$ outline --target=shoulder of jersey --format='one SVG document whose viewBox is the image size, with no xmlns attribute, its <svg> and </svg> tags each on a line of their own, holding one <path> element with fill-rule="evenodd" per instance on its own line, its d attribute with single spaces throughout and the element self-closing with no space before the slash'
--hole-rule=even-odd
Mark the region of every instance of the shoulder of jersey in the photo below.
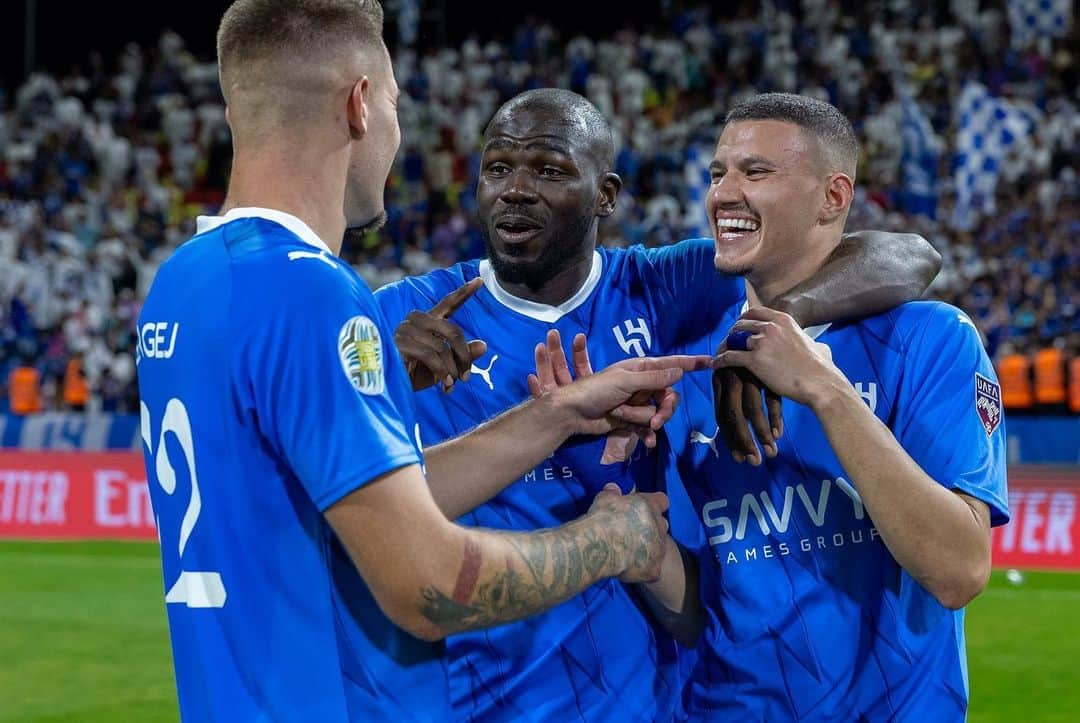
<svg viewBox="0 0 1080 723">
<path fill-rule="evenodd" d="M 694 237 L 679 242 L 695 247 L 707 249 L 710 253 L 714 253 L 716 243 L 714 239 L 710 237 Z"/>
<path fill-rule="evenodd" d="M 682 240 L 674 244 L 657 247 L 646 247 L 640 243 L 624 248 L 609 249 L 608 253 L 618 253 L 623 259 L 632 259 L 639 264 L 651 264 L 656 262 L 657 254 L 675 254 L 680 257 L 693 258 L 700 255 L 706 257 L 711 261 L 715 253 L 715 242 L 710 238 L 692 238 Z"/>
<path fill-rule="evenodd" d="M 376 298 L 381 294 L 394 293 L 411 297 L 421 297 L 435 303 L 451 291 L 479 275 L 479 260 L 471 260 L 458 263 L 448 268 L 436 269 L 426 273 L 414 276 L 409 276 L 381 287 L 375 290 Z"/>
<path fill-rule="evenodd" d="M 314 246 L 299 238 L 287 229 L 275 223 L 256 218 L 239 220 L 222 226 L 226 245 L 234 262 L 247 262 L 285 267 L 303 273 L 310 270 L 314 274 L 334 272 L 350 272 L 348 264 L 325 249 Z M 273 239 L 273 243 L 259 243 L 263 239 Z"/>
<path fill-rule="evenodd" d="M 653 264 L 652 253 L 655 249 L 647 248 L 640 244 L 627 247 L 605 248 L 600 249 L 603 257 L 603 278 L 610 282 L 615 279 L 617 284 L 625 284 L 628 276 L 632 278 L 651 278 Z"/>
<path fill-rule="evenodd" d="M 325 249 L 314 246 L 297 237 L 286 229 L 271 222 L 262 223 L 260 219 L 243 219 L 222 226 L 222 235 L 233 271 L 257 286 L 279 296 L 287 289 L 289 295 L 300 297 L 311 294 L 320 295 L 334 288 L 350 288 L 364 283 L 358 274 L 345 262 Z M 196 239 L 200 243 L 209 242 L 212 231 Z"/>
<path fill-rule="evenodd" d="M 174 272 L 182 275 L 188 273 L 189 268 L 204 268 L 206 264 L 216 261 L 219 263 L 227 258 L 222 252 L 221 246 L 213 230 L 193 236 L 181 244 L 163 261 L 157 275 L 163 278 Z"/>
<path fill-rule="evenodd" d="M 859 324 L 881 336 L 894 338 L 903 346 L 916 334 L 930 333 L 937 337 L 970 335 L 975 340 L 981 339 L 978 329 L 969 316 L 957 307 L 941 301 L 931 300 L 919 300 L 901 304 L 885 313 L 865 319 Z"/>
</svg>

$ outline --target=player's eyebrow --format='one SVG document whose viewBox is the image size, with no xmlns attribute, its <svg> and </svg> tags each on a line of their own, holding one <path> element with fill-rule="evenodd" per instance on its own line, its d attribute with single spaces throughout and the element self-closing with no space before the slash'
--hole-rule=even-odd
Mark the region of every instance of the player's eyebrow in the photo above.
<svg viewBox="0 0 1080 723">
<path fill-rule="evenodd" d="M 754 165 L 765 165 L 771 167 L 776 167 L 777 164 L 772 159 L 757 155 L 748 155 L 739 159 L 738 164 L 743 167 Z"/>
<path fill-rule="evenodd" d="M 764 165 L 774 169 L 778 165 L 770 159 L 759 155 L 749 155 L 741 157 L 736 161 L 735 165 L 739 167 L 745 167 L 753 165 Z M 726 168 L 727 164 L 715 159 L 709 165 L 709 171 L 720 171 Z"/>
<path fill-rule="evenodd" d="M 525 150 L 543 150 L 567 156 L 571 155 L 569 147 L 547 138 L 536 138 L 524 143 L 503 137 L 498 137 L 490 140 L 484 147 L 484 151 L 507 150 L 521 148 Z"/>
</svg>

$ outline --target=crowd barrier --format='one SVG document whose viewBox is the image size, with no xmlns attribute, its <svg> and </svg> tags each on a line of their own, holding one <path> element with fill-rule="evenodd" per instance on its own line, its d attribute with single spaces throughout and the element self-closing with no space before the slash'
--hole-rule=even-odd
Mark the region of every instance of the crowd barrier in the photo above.
<svg viewBox="0 0 1080 723">
<path fill-rule="evenodd" d="M 1013 568 L 1080 571 L 1080 525 L 1077 521 L 1077 511 L 1080 501 L 1080 468 L 1066 468 L 1012 467 L 1009 472 L 1009 503 L 1011 518 L 1009 524 L 994 529 L 992 535 L 994 567 Z"/>
<path fill-rule="evenodd" d="M 120 539 L 157 540 L 154 516 L 150 502 L 142 456 L 128 452 L 42 452 L 0 451 L 0 539 Z M 1009 472 L 1009 500 L 1012 519 L 1009 525 L 993 530 L 993 559 L 996 567 L 1069 570 L 1080 570 L 1080 525 L 1077 520 L 1077 510 L 1080 505 L 1080 468 L 1012 467 Z"/>
<path fill-rule="evenodd" d="M 77 450 L 92 451 L 115 450 L 141 450 L 139 415 L 125 415 L 65 413 L 47 413 L 23 417 L 12 415 L 0 415 L 0 447 L 27 450 Z M 1009 464 L 1026 464 L 1080 465 L 1080 416 L 1042 417 L 1006 416 L 1006 427 Z"/>
<path fill-rule="evenodd" d="M 91 451 L 114 450 L 138 450 L 140 443 L 140 424 L 138 415 L 68 413 L 52 412 L 25 416 L 11 415 L 0 415 L 0 447 L 27 450 L 76 450 Z"/>
<path fill-rule="evenodd" d="M 129 452 L 22 452 L 0 451 L 0 538 L 29 539 L 130 539 L 157 540 L 157 535 L 142 456 Z"/>
<path fill-rule="evenodd" d="M 1007 437 L 1007 456 L 1010 464 L 1017 465 L 1043 464 L 1062 465 L 1080 465 L 1080 416 L 1047 417 L 1027 416 L 1010 416 L 1006 413 L 1005 422 Z"/>
</svg>

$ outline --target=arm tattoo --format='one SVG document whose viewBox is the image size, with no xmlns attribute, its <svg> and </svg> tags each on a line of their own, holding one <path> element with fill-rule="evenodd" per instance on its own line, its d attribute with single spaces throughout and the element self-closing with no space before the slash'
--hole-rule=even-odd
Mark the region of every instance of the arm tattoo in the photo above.
<svg viewBox="0 0 1080 723">
<path fill-rule="evenodd" d="M 569 598 L 600 579 L 617 573 L 619 561 L 638 559 L 648 555 L 647 547 L 656 536 L 652 527 L 639 517 L 626 527 L 599 516 L 554 529 L 532 534 L 484 533 L 497 535 L 506 541 L 504 560 L 489 559 L 485 568 L 480 542 L 467 538 L 462 564 L 452 596 L 432 585 L 421 589 L 420 609 L 424 616 L 448 633 L 491 626 L 519 619 L 545 610 Z"/>
</svg>

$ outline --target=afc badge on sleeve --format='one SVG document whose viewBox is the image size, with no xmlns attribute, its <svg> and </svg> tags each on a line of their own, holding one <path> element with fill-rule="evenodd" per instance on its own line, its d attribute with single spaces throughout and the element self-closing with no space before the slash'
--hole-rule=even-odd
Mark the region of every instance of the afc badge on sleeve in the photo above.
<svg viewBox="0 0 1080 723">
<path fill-rule="evenodd" d="M 1002 411 L 1001 393 L 1000 384 L 976 372 L 975 376 L 976 388 L 976 408 L 988 437 L 1000 426 Z"/>
<path fill-rule="evenodd" d="M 378 395 L 384 391 L 384 382 L 382 346 L 380 334 L 376 324 L 366 316 L 357 316 L 350 319 L 342 326 L 338 340 L 338 351 L 343 369 L 350 382 L 358 392 L 368 395 Z"/>
</svg>

